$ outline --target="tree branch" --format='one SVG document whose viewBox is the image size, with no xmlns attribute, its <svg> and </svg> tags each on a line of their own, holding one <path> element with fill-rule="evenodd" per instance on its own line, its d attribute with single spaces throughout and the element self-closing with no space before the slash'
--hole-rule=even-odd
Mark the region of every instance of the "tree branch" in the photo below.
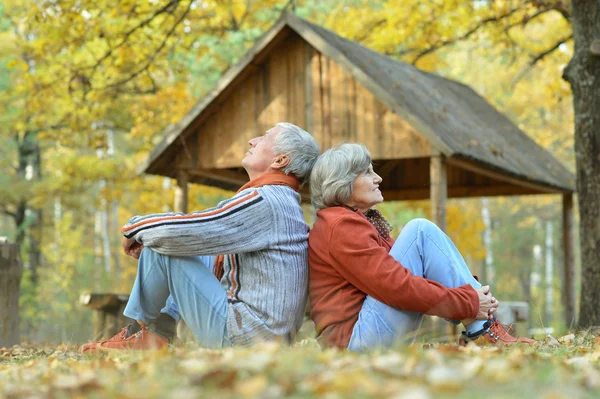
<svg viewBox="0 0 600 399">
<path fill-rule="evenodd" d="M 131 35 L 138 30 L 149 24 L 157 17 L 162 14 L 167 13 L 172 13 L 177 7 L 181 0 L 170 0 L 167 4 L 158 10 L 125 33 L 123 39 L 114 47 L 109 49 L 101 58 L 97 60 L 96 64 L 91 67 L 93 69 L 92 76 L 100 65 L 108 58 L 112 55 L 113 52 L 125 44 L 128 40 Z M 189 5 L 188 10 L 189 12 Z M 191 0 L 190 3 L 191 6 Z"/>
<path fill-rule="evenodd" d="M 516 76 L 511 85 L 511 88 L 515 89 L 514 88 L 518 83 L 537 63 L 558 49 L 560 46 L 568 41 L 573 39 L 573 34 L 557 41 L 554 45 L 533 57 L 531 59 L 528 63 L 526 67 Z"/>
<path fill-rule="evenodd" d="M 504 32 L 507 33 L 513 28 L 517 26 L 525 27 L 527 24 L 539 16 L 551 11 L 555 10 L 553 9 L 543 9 L 531 15 L 527 15 L 525 16 L 519 21 L 509 24 L 504 28 Z"/>
<path fill-rule="evenodd" d="M 1 212 L 6 215 L 11 217 L 14 219 L 18 218 L 17 217 L 16 213 L 13 212 L 8 210 L 6 206 L 2 206 L 0 209 L 0 213 Z"/>
<path fill-rule="evenodd" d="M 570 35 L 560 40 L 551 47 L 543 52 L 539 54 L 530 61 L 529 65 L 532 67 L 539 61 L 554 51 L 559 48 L 559 46 L 572 39 L 573 39 L 573 34 Z"/>
<path fill-rule="evenodd" d="M 571 16 L 570 7 L 565 0 L 536 0 L 532 1 L 533 5 L 541 9 L 555 10 L 561 14 L 566 21 L 571 22 Z"/>
<path fill-rule="evenodd" d="M 501 15 L 489 17 L 481 21 L 475 26 L 462 35 L 446 40 L 438 41 L 426 49 L 412 48 L 405 49 L 394 53 L 388 53 L 388 55 L 403 56 L 413 53 L 418 53 L 411 62 L 414 65 L 423 57 L 444 47 L 467 39 L 479 30 L 485 26 L 493 23 L 503 21 L 516 13 L 524 9 L 517 7 L 508 11 Z M 566 4 L 561 1 L 549 1 L 537 0 L 533 5 L 537 7 L 538 11 L 530 15 L 526 15 L 518 21 L 510 24 L 504 28 L 504 32 L 511 41 L 514 42 L 508 33 L 513 28 L 520 25 L 524 26 L 537 17 L 551 11 L 558 11 L 566 20 L 570 20 L 570 13 Z"/>
<path fill-rule="evenodd" d="M 150 73 L 146 71 L 149 78 L 151 82 L 151 87 L 149 88 L 143 89 L 136 85 L 131 89 L 127 89 L 119 87 L 116 88 L 116 92 L 121 94 L 138 95 L 156 94 L 158 92 L 159 88 L 155 80 Z"/>
<path fill-rule="evenodd" d="M 430 47 L 424 50 L 420 51 L 417 55 L 411 62 L 414 65 L 423 57 L 443 47 L 456 43 L 456 42 L 465 40 L 475 33 L 481 28 L 486 25 L 495 22 L 497 22 L 509 17 L 515 13 L 521 10 L 520 8 L 514 8 L 504 14 L 499 16 L 489 17 L 483 20 L 478 24 L 469 30 L 464 34 L 451 39 L 439 41 L 435 43 Z"/>
<path fill-rule="evenodd" d="M 127 77 L 116 82 L 96 89 L 97 90 L 102 90 L 114 88 L 122 85 L 134 79 L 142 73 L 148 69 L 155 59 L 165 46 L 169 38 L 171 37 L 175 30 L 185 18 L 190 11 L 193 1 L 189 1 L 187 8 L 182 14 L 175 22 L 171 28 L 167 33 L 163 41 L 150 57 L 144 66 L 131 74 Z"/>
<path fill-rule="evenodd" d="M 374 29 L 382 25 L 387 22 L 386 18 L 378 20 L 372 23 L 366 28 L 364 30 L 364 34 L 354 39 L 354 40 L 358 42 L 362 42 L 364 40 L 372 33 Z"/>
</svg>

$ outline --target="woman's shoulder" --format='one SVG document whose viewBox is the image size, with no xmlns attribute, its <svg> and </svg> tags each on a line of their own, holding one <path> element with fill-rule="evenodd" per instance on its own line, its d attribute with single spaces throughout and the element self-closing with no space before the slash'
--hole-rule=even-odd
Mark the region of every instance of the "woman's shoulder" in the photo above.
<svg viewBox="0 0 600 399">
<path fill-rule="evenodd" d="M 315 227 L 327 228 L 331 229 L 339 225 L 344 225 L 348 223 L 368 223 L 367 219 L 359 212 L 343 206 L 335 206 L 333 207 L 325 208 L 317 211 L 317 220 L 315 223 Z"/>
</svg>

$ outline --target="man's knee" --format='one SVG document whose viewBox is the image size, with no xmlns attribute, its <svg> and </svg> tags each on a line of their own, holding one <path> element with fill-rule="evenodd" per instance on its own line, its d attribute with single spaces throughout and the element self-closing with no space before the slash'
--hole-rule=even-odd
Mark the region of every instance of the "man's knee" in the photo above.
<svg viewBox="0 0 600 399">
<path fill-rule="evenodd" d="M 164 256 L 148 247 L 144 247 L 141 252 L 140 255 L 138 264 L 141 262 L 148 262 L 153 261 L 159 259 Z"/>
</svg>

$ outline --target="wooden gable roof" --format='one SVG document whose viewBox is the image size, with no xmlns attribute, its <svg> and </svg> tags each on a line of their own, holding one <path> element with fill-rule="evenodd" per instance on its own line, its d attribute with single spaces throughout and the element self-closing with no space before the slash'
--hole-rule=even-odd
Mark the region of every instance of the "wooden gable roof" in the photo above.
<svg viewBox="0 0 600 399">
<path fill-rule="evenodd" d="M 211 113 L 211 107 L 229 94 L 238 82 L 244 79 L 278 41 L 286 36 L 286 30 L 291 29 L 318 51 L 341 66 L 391 110 L 409 123 L 431 143 L 432 148 L 450 158 L 476 164 L 513 178 L 538 184 L 564 192 L 574 192 L 574 176 L 547 151 L 539 146 L 513 123 L 469 87 L 449 79 L 422 71 L 409 64 L 402 63 L 343 38 L 328 30 L 308 22 L 291 14 L 285 14 L 271 29 L 262 36 L 248 53 L 238 64 L 226 71 L 213 90 L 206 96 L 178 123 L 167 128 L 163 140 L 139 168 L 139 172 L 168 175 L 164 167 L 178 147 L 177 139 L 191 132 L 193 126 L 199 126 L 199 120 Z"/>
</svg>

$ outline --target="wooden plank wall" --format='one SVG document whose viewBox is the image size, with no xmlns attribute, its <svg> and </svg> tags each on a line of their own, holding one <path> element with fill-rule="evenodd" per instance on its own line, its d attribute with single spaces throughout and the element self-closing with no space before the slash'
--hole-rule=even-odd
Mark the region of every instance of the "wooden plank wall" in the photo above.
<svg viewBox="0 0 600 399">
<path fill-rule="evenodd" d="M 429 156 L 431 149 L 429 142 L 399 116 L 391 112 L 388 108 L 341 67 L 318 52 L 312 54 L 312 71 L 313 134 L 324 149 L 345 142 L 358 142 L 364 144 L 370 151 L 373 159 L 385 160 Z"/>
<path fill-rule="evenodd" d="M 245 80 L 238 84 L 222 102 L 216 112 L 197 128 L 197 167 L 201 169 L 240 167 L 240 162 L 248 148 L 248 140 L 262 134 L 276 123 L 284 121 L 291 122 L 311 131 L 323 149 L 344 142 L 359 142 L 365 144 L 372 154 L 373 159 L 395 159 L 430 156 L 430 143 L 358 83 L 348 72 L 312 48 L 293 32 L 265 58 Z"/>
<path fill-rule="evenodd" d="M 305 48 L 304 41 L 296 35 L 290 35 L 284 42 L 273 50 L 268 58 L 256 68 L 256 72 L 240 83 L 224 101 L 218 111 L 210 117 L 198 130 L 198 168 L 227 168 L 240 166 L 240 162 L 248 148 L 248 140 L 263 134 L 276 123 L 288 121 L 305 128 Z"/>
</svg>

